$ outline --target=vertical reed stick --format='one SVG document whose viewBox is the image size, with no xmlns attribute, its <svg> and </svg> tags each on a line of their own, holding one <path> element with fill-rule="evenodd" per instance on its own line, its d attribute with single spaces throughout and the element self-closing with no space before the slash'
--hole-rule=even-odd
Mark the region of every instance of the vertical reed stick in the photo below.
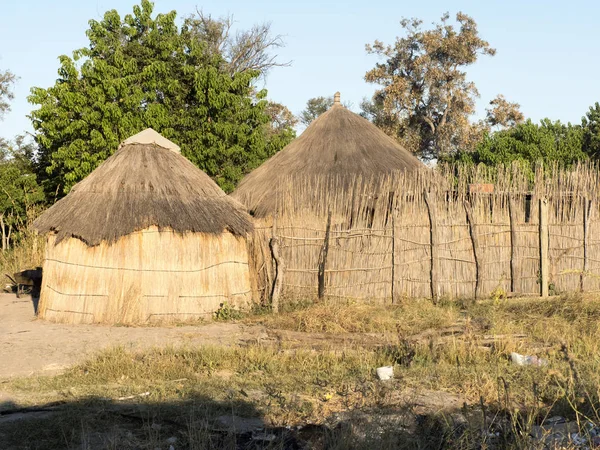
<svg viewBox="0 0 600 450">
<path fill-rule="evenodd" d="M 395 260 L 396 262 L 395 255 L 395 215 L 393 210 L 392 213 L 392 236 L 391 259 L 391 303 L 394 304 L 395 302 Z"/>
<path fill-rule="evenodd" d="M 583 270 L 580 276 L 580 291 L 584 293 L 585 276 L 587 275 L 589 263 L 588 258 L 589 251 L 588 247 L 589 243 L 589 223 L 591 208 L 591 201 L 584 197 L 583 200 Z"/>
<path fill-rule="evenodd" d="M 325 269 L 327 260 L 327 256 L 329 248 L 329 244 L 331 221 L 331 209 L 328 213 L 324 241 L 319 257 L 318 272 L 318 298 L 321 299 L 325 296 Z"/>
<path fill-rule="evenodd" d="M 270 240 L 270 246 L 275 267 L 274 270 L 274 279 L 271 298 L 271 304 L 273 313 L 278 313 L 283 282 L 283 274 L 285 267 L 284 262 L 279 252 L 279 240 L 277 236 L 277 214 L 275 214 L 273 219 L 272 236 Z"/>
<path fill-rule="evenodd" d="M 539 241 L 540 263 L 540 285 L 541 296 L 544 298 L 548 297 L 549 291 L 549 257 L 548 253 L 549 249 L 549 238 L 548 215 L 548 200 L 545 198 L 539 200 Z"/>
<path fill-rule="evenodd" d="M 431 297 L 434 304 L 437 304 L 438 298 L 438 270 L 437 272 L 438 256 L 437 254 L 438 250 L 438 242 L 437 223 L 436 212 L 429 193 L 424 190 L 424 198 L 428 213 L 430 225 L 430 255 L 431 259 L 430 266 L 430 277 Z"/>
<path fill-rule="evenodd" d="M 509 192 L 508 197 L 508 206 L 510 229 L 510 244 L 511 248 L 510 263 L 511 293 L 515 294 L 517 290 L 518 280 L 518 272 L 516 251 L 517 247 L 517 237 L 516 222 L 513 196 Z"/>
<path fill-rule="evenodd" d="M 466 199 L 463 203 L 466 215 L 467 222 L 469 227 L 469 231 L 471 239 L 472 245 L 475 264 L 476 275 L 475 290 L 475 299 L 480 298 L 481 284 L 481 272 L 479 254 L 479 247 L 478 238 L 476 230 L 476 225 L 472 217 L 471 206 Z"/>
</svg>

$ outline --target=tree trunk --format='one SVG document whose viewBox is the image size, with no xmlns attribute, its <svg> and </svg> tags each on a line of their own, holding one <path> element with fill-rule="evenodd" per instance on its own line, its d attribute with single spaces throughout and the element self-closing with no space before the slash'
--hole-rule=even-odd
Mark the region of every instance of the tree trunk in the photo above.
<svg viewBox="0 0 600 450">
<path fill-rule="evenodd" d="M 13 229 L 12 223 L 10 226 L 9 224 L 8 232 L 6 238 L 6 249 L 9 250 L 10 250 L 11 246 L 10 242 Z"/>
<path fill-rule="evenodd" d="M 6 251 L 6 233 L 4 219 L 4 214 L 0 215 L 0 228 L 1 232 L 2 250 L 3 252 Z"/>
</svg>

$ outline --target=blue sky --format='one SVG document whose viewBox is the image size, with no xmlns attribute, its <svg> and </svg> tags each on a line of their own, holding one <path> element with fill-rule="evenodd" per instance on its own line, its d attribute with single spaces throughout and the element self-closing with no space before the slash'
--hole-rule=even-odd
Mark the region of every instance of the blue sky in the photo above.
<svg viewBox="0 0 600 450">
<path fill-rule="evenodd" d="M 233 14 L 238 27 L 246 28 L 257 22 L 271 21 L 274 33 L 284 35 L 287 46 L 279 51 L 280 61 L 292 61 L 292 66 L 273 70 L 265 81 L 270 98 L 286 105 L 295 113 L 300 112 L 309 98 L 341 91 L 343 101 L 353 102 L 356 112 L 362 98 L 371 94 L 375 87 L 364 82 L 364 74 L 378 60 L 364 52 L 364 45 L 377 39 L 390 44 L 401 31 L 398 21 L 403 17 L 419 17 L 427 24 L 438 20 L 446 10 L 452 14 L 462 11 L 474 17 L 478 23 L 481 35 L 497 49 L 496 57 L 485 57 L 468 69 L 469 76 L 479 88 L 478 115 L 484 116 L 486 104 L 499 93 L 520 104 L 525 115 L 537 121 L 545 117 L 578 123 L 589 106 L 600 100 L 600 63 L 597 24 L 600 17 L 600 2 L 588 0 L 559 1 L 555 0 L 455 1 L 430 0 L 426 2 L 380 0 L 375 2 L 350 0 L 343 1 L 309 0 L 296 1 L 200 0 L 155 0 L 155 12 L 165 12 L 175 9 L 181 17 L 193 12 L 196 6 L 215 16 Z M 1 8 L 0 45 L 0 69 L 9 69 L 20 77 L 16 89 L 12 110 L 0 124 L 0 137 L 9 138 L 31 128 L 27 115 L 33 109 L 26 99 L 31 86 L 50 87 L 56 79 L 59 57 L 87 44 L 85 33 L 90 19 L 100 19 L 106 10 L 117 9 L 122 15 L 131 12 L 134 0 L 4 0 Z"/>
</svg>

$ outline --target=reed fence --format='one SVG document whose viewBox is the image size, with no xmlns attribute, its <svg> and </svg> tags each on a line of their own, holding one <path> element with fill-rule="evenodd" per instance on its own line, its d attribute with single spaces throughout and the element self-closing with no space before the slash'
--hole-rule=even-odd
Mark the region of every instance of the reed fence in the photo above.
<svg viewBox="0 0 600 450">
<path fill-rule="evenodd" d="M 499 295 L 547 295 L 551 293 L 600 290 L 600 227 L 598 193 L 600 179 L 598 166 L 590 164 L 582 164 L 569 170 L 539 167 L 534 173 L 517 167 L 475 168 L 446 167 L 413 175 L 397 174 L 382 180 L 358 180 L 354 186 L 343 186 L 335 180 L 289 179 L 278 203 L 278 214 L 258 221 L 252 243 L 252 258 L 259 290 L 267 297 L 273 293 L 289 299 L 307 296 L 393 303 L 403 297 L 457 298 Z"/>
</svg>

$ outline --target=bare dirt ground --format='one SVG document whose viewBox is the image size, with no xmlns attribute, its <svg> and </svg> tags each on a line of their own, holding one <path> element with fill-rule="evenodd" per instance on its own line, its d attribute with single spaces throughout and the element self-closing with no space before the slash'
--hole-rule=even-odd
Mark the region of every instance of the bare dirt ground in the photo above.
<svg viewBox="0 0 600 450">
<path fill-rule="evenodd" d="M 269 339 L 263 326 L 215 322 L 191 326 L 155 327 L 114 327 L 99 325 L 75 325 L 51 323 L 36 319 L 32 302 L 29 297 L 18 299 L 14 294 L 0 294 L 0 378 L 23 376 L 40 373 L 56 373 L 74 364 L 81 362 L 94 353 L 105 348 L 118 345 L 131 349 L 140 349 L 166 345 L 175 346 L 210 344 L 230 346 Z"/>
</svg>

